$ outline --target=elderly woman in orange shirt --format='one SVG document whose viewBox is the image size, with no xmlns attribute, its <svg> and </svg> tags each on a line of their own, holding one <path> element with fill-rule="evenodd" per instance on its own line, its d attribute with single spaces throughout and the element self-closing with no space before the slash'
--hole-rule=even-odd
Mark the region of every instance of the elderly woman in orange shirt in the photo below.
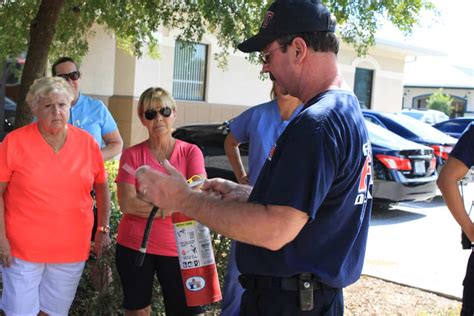
<svg viewBox="0 0 474 316">
<path fill-rule="evenodd" d="M 28 92 L 27 101 L 37 121 L 11 132 L 0 146 L 0 257 L 3 268 L 3 282 L 2 307 L 7 315 L 67 315 L 74 298 L 81 275 L 90 250 L 90 238 L 93 222 L 91 189 L 96 190 L 100 234 L 95 235 L 95 251 L 100 257 L 103 247 L 111 243 L 108 234 L 109 208 L 110 201 L 105 170 L 100 150 L 94 139 L 86 132 L 67 123 L 74 94 L 67 82 L 61 78 L 40 78 L 35 81 Z"/>
</svg>

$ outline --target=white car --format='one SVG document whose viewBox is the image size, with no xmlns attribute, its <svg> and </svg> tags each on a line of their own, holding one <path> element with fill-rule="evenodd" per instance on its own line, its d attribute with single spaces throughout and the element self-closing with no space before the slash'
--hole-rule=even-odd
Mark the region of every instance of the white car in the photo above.
<svg viewBox="0 0 474 316">
<path fill-rule="evenodd" d="M 422 110 L 420 109 L 405 109 L 400 113 L 402 113 L 409 116 L 426 123 L 432 125 L 449 119 L 449 116 L 442 112 L 437 110 L 427 109 Z"/>
</svg>

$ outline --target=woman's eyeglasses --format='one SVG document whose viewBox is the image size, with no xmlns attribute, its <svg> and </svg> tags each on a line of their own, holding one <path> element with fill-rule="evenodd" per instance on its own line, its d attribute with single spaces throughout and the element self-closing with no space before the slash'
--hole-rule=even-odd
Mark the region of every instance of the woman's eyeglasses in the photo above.
<svg viewBox="0 0 474 316">
<path fill-rule="evenodd" d="M 158 110 L 158 111 L 154 109 L 149 109 L 144 112 L 144 117 L 148 120 L 154 120 L 159 112 L 163 117 L 167 118 L 171 116 L 172 110 L 170 107 L 163 107 Z"/>
<path fill-rule="evenodd" d="M 60 77 L 66 80 L 77 81 L 80 77 L 80 72 L 78 71 L 74 71 L 66 74 L 58 74 L 57 77 Z"/>
</svg>

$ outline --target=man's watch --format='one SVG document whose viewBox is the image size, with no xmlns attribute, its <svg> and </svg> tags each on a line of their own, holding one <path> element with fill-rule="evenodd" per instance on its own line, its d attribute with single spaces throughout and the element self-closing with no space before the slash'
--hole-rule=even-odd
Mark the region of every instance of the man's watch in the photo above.
<svg viewBox="0 0 474 316">
<path fill-rule="evenodd" d="M 110 231 L 110 226 L 106 225 L 108 226 L 99 226 L 97 227 L 97 231 L 99 231 L 105 233 L 109 233 Z"/>
</svg>

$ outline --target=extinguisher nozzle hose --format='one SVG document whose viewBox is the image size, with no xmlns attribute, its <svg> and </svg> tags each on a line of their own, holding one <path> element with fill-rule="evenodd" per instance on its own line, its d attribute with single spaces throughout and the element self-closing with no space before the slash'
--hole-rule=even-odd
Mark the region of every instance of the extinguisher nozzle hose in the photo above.
<svg viewBox="0 0 474 316">
<path fill-rule="evenodd" d="M 153 206 L 153 207 L 148 217 L 143 237 L 142 243 L 136 258 L 136 265 L 138 266 L 142 266 L 146 253 L 147 244 L 149 236 L 155 216 L 159 208 L 157 206 Z"/>
<path fill-rule="evenodd" d="M 136 266 L 141 267 L 143 264 L 145 256 L 145 255 L 146 254 L 141 252 L 137 254 L 135 262 Z"/>
</svg>

